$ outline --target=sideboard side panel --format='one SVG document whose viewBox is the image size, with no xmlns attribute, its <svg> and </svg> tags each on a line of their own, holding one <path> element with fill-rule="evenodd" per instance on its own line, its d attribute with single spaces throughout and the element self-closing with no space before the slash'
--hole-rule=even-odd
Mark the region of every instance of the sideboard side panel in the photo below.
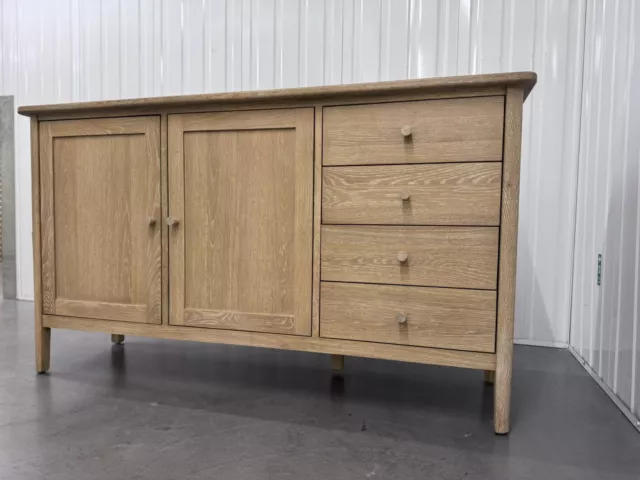
<svg viewBox="0 0 640 480">
<path fill-rule="evenodd" d="M 519 88 L 509 88 L 506 95 L 503 165 L 503 182 L 500 236 L 500 252 L 498 286 L 498 305 L 496 351 L 497 355 L 495 389 L 495 433 L 508 433 L 511 389 L 514 324 L 516 267 L 520 164 L 522 117 L 522 107 L 525 93 Z"/>
<path fill-rule="evenodd" d="M 34 283 L 35 334 L 36 364 L 36 372 L 41 373 L 46 372 L 50 366 L 50 345 L 51 329 L 43 326 L 42 264 L 41 231 L 40 200 L 40 172 L 39 137 L 39 124 L 37 118 L 31 118 L 30 122 L 31 132 L 31 161 L 32 189 L 32 231 L 33 253 Z"/>
<path fill-rule="evenodd" d="M 320 266 L 321 244 L 321 220 L 322 198 L 322 142 L 323 120 L 323 110 L 322 105 L 315 106 L 315 116 L 314 125 L 315 133 L 314 156 L 314 194 L 313 217 L 313 268 L 312 295 L 313 299 L 312 306 L 312 337 L 319 337 L 320 307 Z"/>
</svg>

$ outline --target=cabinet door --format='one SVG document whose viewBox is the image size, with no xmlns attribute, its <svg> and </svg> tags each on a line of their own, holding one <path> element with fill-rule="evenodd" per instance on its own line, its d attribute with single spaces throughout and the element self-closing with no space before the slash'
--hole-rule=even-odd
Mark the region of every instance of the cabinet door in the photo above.
<svg viewBox="0 0 640 480">
<path fill-rule="evenodd" d="M 170 324 L 177 325 L 304 335 L 309 335 L 311 330 L 313 143 L 313 109 L 270 110 L 169 115 L 169 186 Z"/>
<path fill-rule="evenodd" d="M 159 129 L 159 116 L 40 122 L 42 253 L 43 312 L 48 314 L 145 323 L 161 323 L 161 233 Z"/>
</svg>

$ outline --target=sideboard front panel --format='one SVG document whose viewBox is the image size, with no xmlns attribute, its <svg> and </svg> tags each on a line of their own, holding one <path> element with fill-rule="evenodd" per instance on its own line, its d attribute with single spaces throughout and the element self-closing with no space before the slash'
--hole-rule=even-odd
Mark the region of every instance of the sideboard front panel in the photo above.
<svg viewBox="0 0 640 480">
<path fill-rule="evenodd" d="M 332 281 L 447 287 L 452 288 L 496 289 L 497 283 L 499 231 L 497 227 L 468 227 L 364 226 L 334 226 L 322 225 L 321 277 L 322 281 Z"/>
<path fill-rule="evenodd" d="M 161 274 L 160 203 L 160 156 L 159 117 L 142 117 L 43 122 L 40 135 L 43 239 L 43 311 L 49 314 L 146 323 L 160 323 Z"/>
<path fill-rule="evenodd" d="M 311 327 L 312 186 L 313 178 L 313 109 L 271 111 L 233 112 L 169 116 L 170 179 L 169 210 L 176 223 L 170 227 L 171 324 L 178 325 L 309 335 Z"/>
<path fill-rule="evenodd" d="M 504 97 L 500 96 L 448 99 L 329 107 L 324 109 L 323 142 L 323 165 L 363 165 L 417 163 L 439 163 L 487 161 L 500 161 L 502 157 L 502 148 L 504 113 Z"/>
<path fill-rule="evenodd" d="M 370 285 L 355 283 L 321 282 L 321 316 L 320 331 L 322 337 L 339 339 L 484 352 L 493 352 L 495 348 L 496 291 L 492 291 L 388 285 Z"/>
<path fill-rule="evenodd" d="M 501 162 L 482 163 L 358 166 L 323 167 L 322 224 L 430 225 L 496 226 L 500 223 Z"/>
</svg>

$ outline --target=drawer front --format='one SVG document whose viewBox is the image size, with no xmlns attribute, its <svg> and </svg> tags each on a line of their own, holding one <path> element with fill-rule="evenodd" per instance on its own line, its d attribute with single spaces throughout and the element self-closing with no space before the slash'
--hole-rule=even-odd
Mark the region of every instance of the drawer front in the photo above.
<svg viewBox="0 0 640 480">
<path fill-rule="evenodd" d="M 401 286 L 334 283 L 321 283 L 320 337 L 441 348 L 486 352 L 494 352 L 496 316 L 496 291 L 465 290 Z"/>
<path fill-rule="evenodd" d="M 321 236 L 321 279 L 327 281 L 394 284 L 460 288 L 495 289 L 497 285 L 498 227 L 391 227 L 369 226 L 323 226 Z"/>
<path fill-rule="evenodd" d="M 350 165 L 490 161 L 501 161 L 502 155 L 504 96 L 484 97 L 329 107 L 323 109 L 323 165 Z"/>
<path fill-rule="evenodd" d="M 467 164 L 330 167 L 323 168 L 322 222 L 326 224 L 447 225 L 485 225 L 498 226 L 500 221 L 501 163 L 469 163 Z"/>
</svg>

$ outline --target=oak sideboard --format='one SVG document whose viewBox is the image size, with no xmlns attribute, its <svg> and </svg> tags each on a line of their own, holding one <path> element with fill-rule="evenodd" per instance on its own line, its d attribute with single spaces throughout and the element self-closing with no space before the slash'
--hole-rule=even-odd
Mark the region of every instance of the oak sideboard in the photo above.
<svg viewBox="0 0 640 480">
<path fill-rule="evenodd" d="M 112 342 L 121 343 L 125 334 L 315 352 L 331 354 L 333 367 L 340 370 L 347 355 L 485 370 L 485 380 L 495 384 L 495 432 L 508 433 L 512 369 L 522 105 L 537 79 L 533 72 L 524 72 L 335 86 L 20 107 L 19 113 L 31 117 L 33 232 L 35 280 L 36 368 L 39 373 L 49 370 L 51 328 L 62 328 L 112 333 Z"/>
</svg>

